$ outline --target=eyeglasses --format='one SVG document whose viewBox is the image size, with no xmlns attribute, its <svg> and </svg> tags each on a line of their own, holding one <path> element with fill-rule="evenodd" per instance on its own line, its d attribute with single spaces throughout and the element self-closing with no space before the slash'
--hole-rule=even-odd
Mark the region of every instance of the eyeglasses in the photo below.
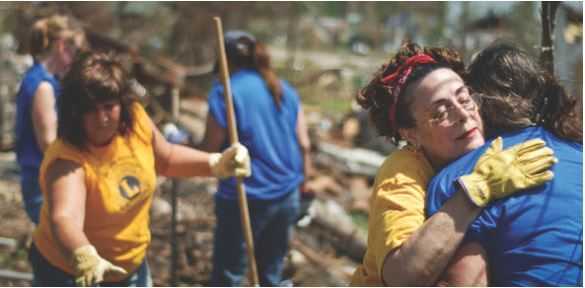
<svg viewBox="0 0 585 288">
<path fill-rule="evenodd" d="M 475 113 L 481 98 L 480 94 L 474 94 L 474 95 L 461 98 L 455 102 L 450 102 L 437 108 L 436 116 L 433 118 L 428 120 L 429 125 L 433 127 L 444 127 L 452 125 L 460 119 L 460 110 L 463 110 L 469 113 Z"/>
</svg>

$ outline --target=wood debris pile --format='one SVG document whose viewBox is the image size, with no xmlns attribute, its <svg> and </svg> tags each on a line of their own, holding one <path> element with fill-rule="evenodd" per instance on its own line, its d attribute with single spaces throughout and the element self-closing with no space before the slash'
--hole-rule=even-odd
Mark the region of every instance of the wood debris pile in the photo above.
<svg viewBox="0 0 585 288">
<path fill-rule="evenodd" d="M 366 139 L 369 127 L 353 112 L 338 122 L 324 117 L 315 109 L 307 109 L 307 121 L 313 146 L 312 156 L 315 175 L 307 184 L 317 195 L 310 208 L 311 219 L 300 226 L 295 227 L 289 255 L 286 260 L 283 278 L 295 286 L 347 286 L 352 273 L 364 254 L 366 245 L 367 214 L 373 178 L 389 147 L 377 149 Z M 148 252 L 148 258 L 155 286 L 208 286 L 210 282 L 215 221 L 213 196 L 217 185 L 215 178 L 196 178 L 178 181 L 160 178 L 158 191 L 151 212 L 152 242 Z M 0 241 L 0 260 L 0 286 L 28 286 L 31 270 L 26 258 L 26 252 L 31 242 L 33 228 L 26 216 L 20 195 L 19 174 L 13 152 L 2 152 L 0 157 L 0 205 Z M 191 144 L 199 142 L 203 137 L 207 108 L 202 92 L 184 83 L 184 75 L 175 73 L 168 77 L 147 73 L 141 66 L 145 59 L 130 56 L 138 82 L 135 88 L 143 91 L 141 100 L 155 123 L 161 128 L 167 123 L 174 122 L 189 135 Z M 176 234 L 176 245 L 171 244 L 172 228 L 172 202 L 171 193 L 173 182 L 177 183 L 178 202 Z M 183 94 L 179 105 L 173 98 L 180 90 L 193 92 L 188 97 Z M 96 43 L 105 43 L 108 39 L 96 39 L 99 35 L 89 33 Z M 117 47 L 122 51 L 132 54 L 133 50 L 127 47 Z M 176 261 L 173 265 L 173 246 L 177 253 Z M 170 71 L 181 70 L 171 65 Z M 367 148 L 356 148 L 356 144 Z M 173 273 L 177 277 L 173 283 Z"/>
</svg>

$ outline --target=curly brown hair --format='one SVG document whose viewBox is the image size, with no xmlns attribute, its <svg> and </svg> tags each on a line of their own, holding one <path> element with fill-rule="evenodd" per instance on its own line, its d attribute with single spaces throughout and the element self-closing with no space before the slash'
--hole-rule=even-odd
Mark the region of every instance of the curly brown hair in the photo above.
<svg viewBox="0 0 585 288">
<path fill-rule="evenodd" d="M 131 131 L 134 118 L 130 110 L 135 98 L 130 82 L 130 78 L 120 61 L 111 54 L 90 51 L 79 54 L 62 80 L 62 94 L 59 101 L 58 137 L 83 150 L 86 142 L 86 134 L 84 130 L 82 116 L 90 111 L 97 103 L 108 100 L 115 99 L 120 101 L 120 121 L 119 134 L 124 135 Z"/>
<path fill-rule="evenodd" d="M 417 44 L 409 42 L 404 42 L 398 53 L 382 66 L 374 75 L 367 86 L 362 89 L 356 97 L 356 102 L 362 107 L 368 111 L 370 120 L 379 136 L 383 136 L 387 137 L 396 145 L 402 138 L 397 130 L 393 129 L 389 117 L 388 112 L 392 104 L 392 94 L 395 88 L 393 83 L 387 84 L 383 83 L 382 79 L 399 70 L 404 62 L 411 57 L 418 54 L 423 54 L 431 56 L 436 62 L 427 64 L 417 65 L 412 71 L 403 86 L 398 96 L 398 101 L 396 104 L 396 123 L 395 127 L 404 127 L 405 128 L 414 127 L 416 123 L 411 110 L 412 102 L 413 97 L 407 97 L 406 92 L 409 85 L 421 79 L 433 71 L 440 68 L 448 68 L 452 70 L 463 77 L 466 70 L 463 62 L 457 52 L 444 48 L 432 48 L 422 47 Z"/>
<path fill-rule="evenodd" d="M 493 136 L 503 132 L 536 124 L 543 127 L 559 137 L 568 140 L 582 142 L 582 117 L 575 97 L 568 95 L 566 91 L 554 76 L 544 70 L 524 51 L 507 42 L 499 40 L 491 44 L 476 54 L 468 68 L 469 72 L 466 82 L 476 91 L 482 93 L 482 104 L 481 111 L 488 136 Z"/>
</svg>

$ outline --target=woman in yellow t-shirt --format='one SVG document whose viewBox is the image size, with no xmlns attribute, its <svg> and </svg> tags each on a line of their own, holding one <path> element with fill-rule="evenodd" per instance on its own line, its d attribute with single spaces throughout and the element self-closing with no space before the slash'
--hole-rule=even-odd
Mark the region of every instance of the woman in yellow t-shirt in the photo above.
<svg viewBox="0 0 585 288">
<path fill-rule="evenodd" d="M 29 257 L 32 264 L 35 284 L 42 286 L 96 286 L 153 286 L 145 256 L 150 241 L 149 212 L 154 193 L 157 174 L 173 177 L 212 176 L 221 178 L 250 175 L 248 152 L 245 147 L 237 144 L 220 153 L 208 153 L 167 142 L 151 121 L 140 104 L 133 99 L 129 78 L 119 61 L 109 55 L 93 52 L 82 53 L 73 64 L 63 80 L 63 89 L 59 108 L 58 139 L 50 145 L 40 168 L 40 184 L 44 198 L 39 225 L 34 234 L 34 240 Z"/>
<path fill-rule="evenodd" d="M 428 286 L 434 284 L 447 265 L 463 238 L 468 226 L 479 214 L 484 206 L 494 199 L 505 197 L 518 190 L 540 185 L 552 179 L 552 172 L 546 170 L 556 162 L 550 148 L 545 147 L 543 140 L 531 140 L 503 151 L 501 138 L 495 140 L 477 163 L 472 173 L 458 179 L 460 190 L 433 216 L 426 220 L 424 212 L 426 187 L 433 175 L 447 164 L 466 153 L 484 144 L 483 127 L 476 101 L 460 76 L 464 71 L 463 63 L 457 54 L 446 49 L 424 48 L 412 43 L 405 43 L 397 54 L 387 62 L 357 97 L 357 102 L 368 111 L 373 124 L 380 135 L 388 137 L 395 143 L 406 139 L 407 145 L 387 157 L 376 177 L 370 202 L 368 245 L 362 264 L 354 272 L 350 286 Z"/>
</svg>

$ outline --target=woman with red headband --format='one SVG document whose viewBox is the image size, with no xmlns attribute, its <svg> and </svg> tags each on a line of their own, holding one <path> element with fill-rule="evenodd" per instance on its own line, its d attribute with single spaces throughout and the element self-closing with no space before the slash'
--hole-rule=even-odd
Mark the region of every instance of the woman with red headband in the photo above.
<svg viewBox="0 0 585 288">
<path fill-rule="evenodd" d="M 466 153 L 484 144 L 483 125 L 475 99 L 460 76 L 464 71 L 464 66 L 458 54 L 447 49 L 425 48 L 407 42 L 396 55 L 387 62 L 357 97 L 357 102 L 368 111 L 371 119 L 379 135 L 387 137 L 396 144 L 404 139 L 407 143 L 404 147 L 388 156 L 380 168 L 374 184 L 370 205 L 368 247 L 363 262 L 354 273 L 350 286 L 424 286 L 433 285 L 450 260 L 464 236 L 468 226 L 491 200 L 505 197 L 519 190 L 540 185 L 550 181 L 554 175 L 548 170 L 556 161 L 551 149 L 547 148 L 542 140 L 531 140 L 502 151 L 502 138 L 496 139 L 478 161 L 471 173 L 457 179 L 459 190 L 433 217 L 425 220 L 424 207 L 427 184 L 434 174 L 451 162 Z"/>
</svg>

